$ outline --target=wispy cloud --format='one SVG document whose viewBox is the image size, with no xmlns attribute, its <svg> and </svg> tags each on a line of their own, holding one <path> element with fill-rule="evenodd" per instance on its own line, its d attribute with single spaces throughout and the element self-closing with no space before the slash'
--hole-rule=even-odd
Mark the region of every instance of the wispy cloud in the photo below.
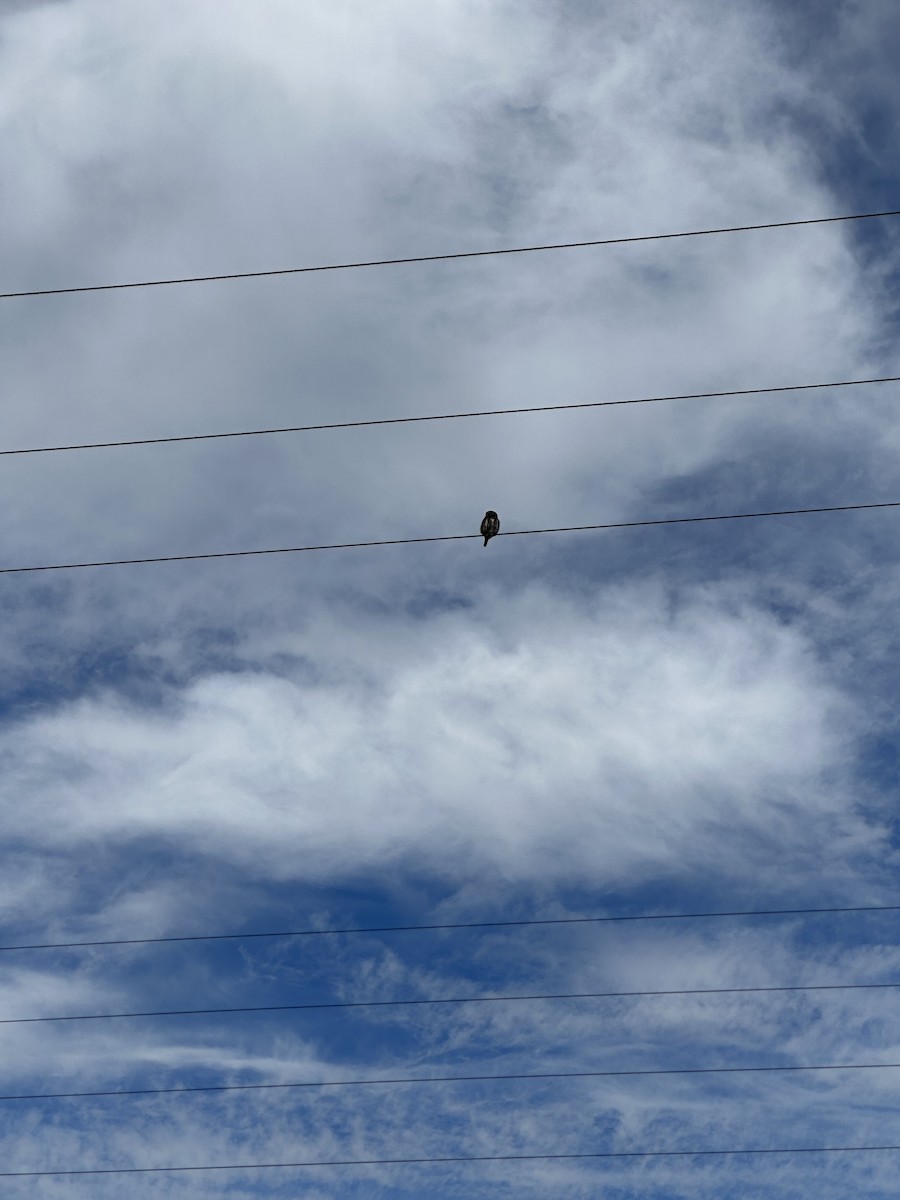
<svg viewBox="0 0 900 1200">
<path fill-rule="evenodd" d="M 478 543 L 2 579 L 0 901 L 5 943 L 190 932 L 417 923 L 416 919 L 888 902 L 894 894 L 898 555 L 892 515 L 867 515 Z M 0 4 L 0 147 L 5 291 L 652 232 L 878 209 L 897 188 L 883 132 L 896 126 L 895 16 L 887 3 L 823 14 L 761 2 L 709 18 L 708 5 L 401 4 L 175 3 Z M 897 232 L 886 222 L 311 277 L 3 303 L 4 447 L 895 374 Z M 779 396 L 21 459 L 5 459 L 0 481 L 6 565 L 462 532 L 496 508 L 505 528 L 897 497 L 894 390 Z M 890 1071 L 458 1085 L 0 1105 L 2 1157 L 10 1170 L 176 1163 L 897 1141 Z M 885 1061 L 899 1055 L 893 993 L 872 991 L 368 1010 L 0 1027 L 5 1093 L 385 1074 Z M 326 999 L 887 981 L 899 966 L 886 918 L 606 927 L 0 954 L 0 1016 L 204 1007 Z M 675 1197 L 895 1195 L 893 1158 L 612 1162 L 132 1178 L 128 1194 L 340 1197 L 593 1195 Z M 121 1178 L 8 1181 L 10 1197 L 120 1195 Z"/>
</svg>

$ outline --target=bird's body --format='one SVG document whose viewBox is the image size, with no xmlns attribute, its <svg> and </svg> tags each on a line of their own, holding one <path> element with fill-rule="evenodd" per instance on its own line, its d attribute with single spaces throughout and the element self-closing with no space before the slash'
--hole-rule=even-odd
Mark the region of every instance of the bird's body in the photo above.
<svg viewBox="0 0 900 1200">
<path fill-rule="evenodd" d="M 484 539 L 484 546 L 486 547 L 490 538 L 494 536 L 499 532 L 500 526 L 499 518 L 496 512 L 492 510 L 488 510 L 485 514 L 480 527 L 480 532 Z"/>
</svg>

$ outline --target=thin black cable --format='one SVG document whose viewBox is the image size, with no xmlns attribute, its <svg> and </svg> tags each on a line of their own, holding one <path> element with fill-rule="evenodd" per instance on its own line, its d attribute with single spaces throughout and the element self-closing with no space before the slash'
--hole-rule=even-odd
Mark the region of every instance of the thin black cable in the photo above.
<svg viewBox="0 0 900 1200">
<path fill-rule="evenodd" d="M 386 1078 L 193 1086 L 52 1093 L 16 1094 L 0 1095 L 0 1102 L 129 1097 L 243 1091 L 357 1087 L 393 1085 L 417 1085 L 478 1082 L 538 1081 L 542 1080 L 726 1074 L 898 1069 L 900 1062 L 894 1063 L 863 1063 L 812 1065 L 762 1066 L 586 1071 Z"/>
<path fill-rule="evenodd" d="M 4 450 L 0 450 L 0 456 L 17 456 L 74 451 L 254 437 L 259 436 L 462 419 L 482 417 L 648 404 L 690 399 L 723 398 L 880 384 L 900 381 L 900 376 L 873 378 L 695 393 L 676 394 L 626 399 L 519 407 L 495 410 L 484 410 L 361 420 L 211 433 L 143 438 L 101 442 L 90 442 Z"/>
<path fill-rule="evenodd" d="M 247 557 L 320 551 L 479 539 L 483 536 L 477 532 L 457 535 L 444 535 L 276 548 L 158 556 L 138 558 L 0 568 L 0 574 L 27 573 L 115 566 Z M 807 508 L 675 518 L 665 518 L 564 527 L 506 531 L 495 536 L 506 537 L 556 533 L 592 531 L 746 519 L 894 508 L 900 507 L 900 501 L 811 507 Z"/>
<path fill-rule="evenodd" d="M 535 1161 L 637 1159 L 686 1157 L 714 1157 L 744 1155 L 756 1156 L 769 1155 L 856 1153 L 899 1151 L 900 1145 L 887 1145 L 808 1147 L 740 1148 L 688 1150 L 596 1152 L 420 1157 L 356 1160 L 310 1160 L 290 1162 L 238 1163 L 152 1167 L 72 1169 L 0 1172 L 0 1177 L 35 1177 L 200 1172 L 222 1170 L 257 1170 L 295 1168 L 462 1164 L 489 1162 L 530 1162 Z"/>
<path fill-rule="evenodd" d="M 41 289 L 0 293 L 0 299 L 95 292 L 292 275 L 375 267 L 513 255 L 538 252 L 668 240 L 712 235 L 884 218 L 900 215 L 900 210 L 885 211 L 704 229 L 660 234 L 620 237 L 487 250 L 413 256 L 380 260 L 369 260 L 322 265 L 150 280 L 120 283 Z"/>
<path fill-rule="evenodd" d="M 812 915 L 825 915 L 892 912 L 900 911 L 900 905 L 881 905 L 759 910 L 742 910 L 684 913 L 673 913 L 517 919 L 390 926 L 289 930 L 215 934 L 198 934 L 69 942 L 43 943 L 0 946 L 0 951 L 34 951 L 227 940 L 400 933 L 520 927 L 618 923 L 623 922 Z"/>
<path fill-rule="evenodd" d="M 0 1025 L 72 1022 L 184 1016 L 249 1014 L 271 1012 L 339 1010 L 534 1001 L 643 998 L 676 996 L 873 990 L 900 989 L 899 982 L 848 984 L 766 986 L 552 994 L 520 994 L 508 995 L 327 1002 L 174 1010 L 164 1010 L 10 1018 L 0 1018 Z"/>
</svg>

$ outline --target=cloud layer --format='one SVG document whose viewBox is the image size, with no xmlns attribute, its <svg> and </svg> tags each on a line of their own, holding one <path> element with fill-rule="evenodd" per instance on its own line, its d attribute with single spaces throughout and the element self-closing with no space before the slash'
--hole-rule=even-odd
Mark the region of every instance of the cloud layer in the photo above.
<svg viewBox="0 0 900 1200">
<path fill-rule="evenodd" d="M 892 512 L 458 544 L 0 578 L 0 910 L 6 943 L 263 928 L 407 924 L 435 919 L 889 903 L 894 894 L 898 557 Z M 726 14 L 704 3 L 542 4 L 231 2 L 0 3 L 0 147 L 5 291 L 665 232 L 893 207 L 884 129 L 896 126 L 895 17 L 889 5 L 841 5 L 828 17 L 760 2 Z M 897 236 L 889 223 L 863 223 L 292 278 L 3 301 L 4 448 L 895 375 Z M 4 566 L 471 532 L 490 506 L 510 529 L 897 498 L 898 412 L 889 386 L 861 389 L 3 459 Z M 887 1072 L 528 1084 L 529 1090 L 336 1091 L 74 1105 L 0 1102 L 0 1137 L 10 1169 L 186 1162 L 862 1142 L 893 1137 Z M 267 1018 L 3 1026 L 4 1093 L 469 1070 L 892 1061 L 899 1040 L 890 991 L 372 1012 L 312 1022 Z M 840 922 L 605 929 L 182 947 L 0 956 L 0 1017 L 383 997 L 891 981 L 898 965 L 888 926 L 861 918 Z M 317 1173 L 300 1181 L 308 1197 L 596 1194 L 599 1175 L 609 1196 L 893 1196 L 891 1162 L 859 1160 L 570 1165 Z M 298 1179 L 264 1176 L 133 1178 L 148 1195 L 296 1195 Z M 121 1180 L 11 1181 L 10 1196 L 101 1196 Z"/>
</svg>

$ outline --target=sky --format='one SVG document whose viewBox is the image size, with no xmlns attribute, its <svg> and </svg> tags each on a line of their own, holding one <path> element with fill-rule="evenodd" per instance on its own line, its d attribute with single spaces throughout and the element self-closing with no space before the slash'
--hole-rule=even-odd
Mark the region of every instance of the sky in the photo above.
<svg viewBox="0 0 900 1200">
<path fill-rule="evenodd" d="M 371 548 L 0 576 L 0 946 L 259 932 L 898 904 L 899 517 L 887 510 L 797 517 Z M 0 0 L 0 288 L 3 292 L 269 269 L 794 220 L 897 208 L 900 18 L 890 0 L 833 0 L 825 4 L 493 0 L 252 0 Z M 0 301 L 3 449 L 899 376 L 900 223 L 887 219 L 453 262 Z M 0 1163 L 10 1172 L 312 1161 L 900 1144 L 897 1069 L 553 1078 L 39 1100 L 3 1096 L 395 1078 L 900 1062 L 897 993 L 875 988 L 371 1007 L 0 1025 Z M 475 533 L 486 508 L 514 530 L 900 500 L 898 384 L 2 458 L 3 567 Z M 896 912 L 491 927 L 0 952 L 0 1019 L 468 997 L 886 983 L 900 980 Z M 3 1179 L 9 1200 L 128 1197 L 434 1200 L 610 1196 L 611 1200 L 895 1197 L 898 1153 L 496 1162 Z"/>
</svg>

